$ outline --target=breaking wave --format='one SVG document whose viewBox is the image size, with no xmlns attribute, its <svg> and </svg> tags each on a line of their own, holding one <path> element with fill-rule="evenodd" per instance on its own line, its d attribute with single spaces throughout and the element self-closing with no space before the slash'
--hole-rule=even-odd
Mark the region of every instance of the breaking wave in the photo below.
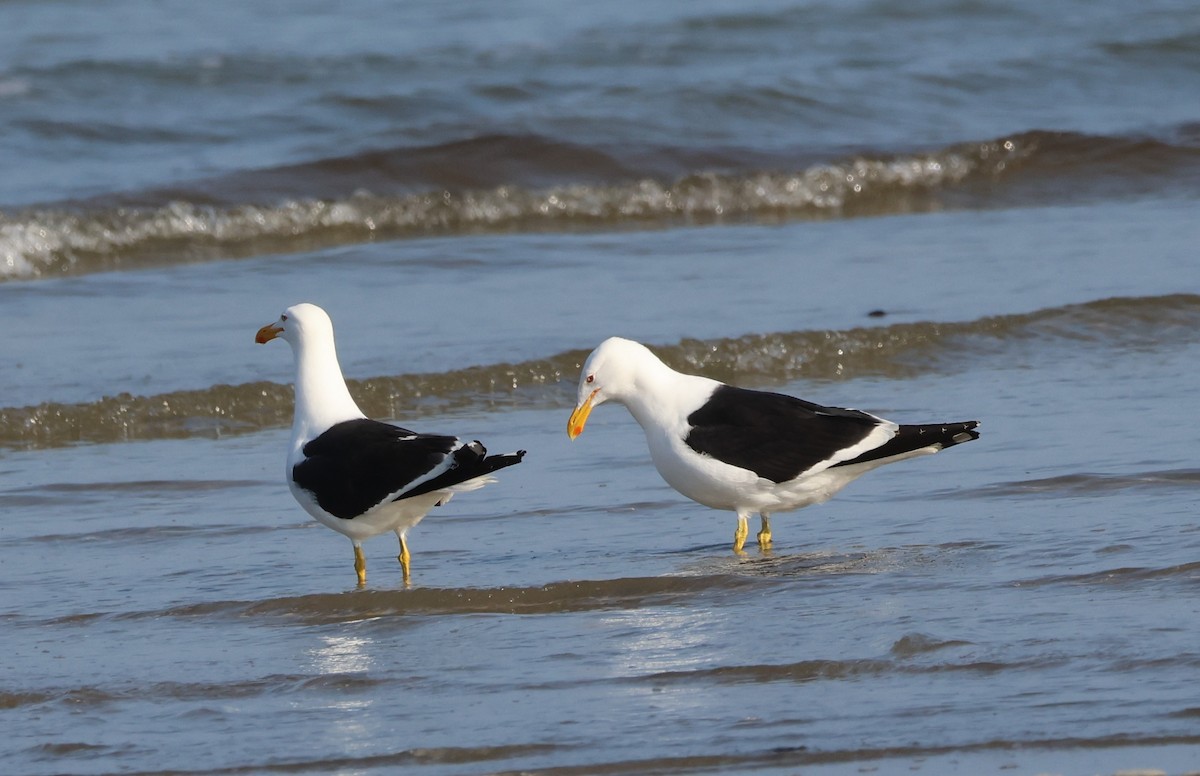
<svg viewBox="0 0 1200 776">
<path fill-rule="evenodd" d="M 619 152 L 577 146 L 536 137 L 491 136 L 426 148 L 402 148 L 234 175 L 160 191 L 0 213 L 0 281 L 299 252 L 369 240 L 483 232 L 639 228 L 731 221 L 846 217 L 932 211 L 952 207 L 1005 207 L 1037 201 L 1063 202 L 1153 188 L 1161 192 L 1173 179 L 1193 188 L 1200 177 L 1200 148 L 1185 128 L 1171 142 L 1143 137 L 1104 137 L 1036 131 L 920 152 L 836 152 L 821 156 L 720 150 L 653 149 Z"/>
</svg>

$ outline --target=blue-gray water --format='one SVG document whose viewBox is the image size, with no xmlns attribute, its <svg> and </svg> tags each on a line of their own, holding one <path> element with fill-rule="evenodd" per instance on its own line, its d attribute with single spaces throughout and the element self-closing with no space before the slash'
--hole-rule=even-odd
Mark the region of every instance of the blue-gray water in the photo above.
<svg viewBox="0 0 1200 776">
<path fill-rule="evenodd" d="M 76 3 L 0 2 L 0 730 L 2 771 L 25 774 L 194 773 L 1114 773 L 1200 771 L 1200 467 L 1194 413 L 1200 385 L 1200 18 L 1193 2 L 504 3 Z M 777 516 L 774 553 L 731 554 L 734 517 L 689 503 L 657 478 L 636 423 L 620 408 L 600 409 L 574 444 L 564 434 L 579 364 L 590 348 L 613 333 L 644 340 L 679 368 L 914 422 L 980 418 L 980 441 L 871 473 L 826 505 Z M 350 544 L 302 514 L 281 476 L 291 410 L 289 349 L 252 344 L 255 330 L 301 299 L 330 310 L 351 387 L 370 414 L 530 453 L 488 489 L 456 498 L 413 530 L 413 587 L 403 587 L 393 538 L 368 541 L 369 588 L 355 592 Z"/>
</svg>

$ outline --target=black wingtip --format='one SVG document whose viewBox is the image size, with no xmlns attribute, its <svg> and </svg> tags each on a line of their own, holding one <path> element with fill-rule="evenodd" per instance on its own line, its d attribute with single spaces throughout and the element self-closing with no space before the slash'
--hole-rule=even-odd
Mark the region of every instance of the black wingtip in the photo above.
<svg viewBox="0 0 1200 776">
<path fill-rule="evenodd" d="M 967 442 L 976 440 L 980 438 L 980 433 L 976 430 L 981 422 L 977 420 L 973 420 L 952 424 L 947 424 L 943 430 L 949 434 L 949 438 L 943 443 L 944 447 L 948 447 Z"/>
<path fill-rule="evenodd" d="M 489 472 L 493 472 L 506 467 L 518 464 L 522 461 L 526 453 L 526 450 L 520 450 L 513 453 L 508 453 L 492 455 L 488 456 L 484 462 L 486 467 Z"/>
<path fill-rule="evenodd" d="M 896 436 L 887 442 L 851 460 L 839 462 L 834 466 L 841 466 L 891 458 L 925 448 L 933 451 L 940 450 L 978 439 L 981 435 L 975 430 L 980 421 L 966 421 L 935 424 L 907 424 L 899 426 Z"/>
</svg>

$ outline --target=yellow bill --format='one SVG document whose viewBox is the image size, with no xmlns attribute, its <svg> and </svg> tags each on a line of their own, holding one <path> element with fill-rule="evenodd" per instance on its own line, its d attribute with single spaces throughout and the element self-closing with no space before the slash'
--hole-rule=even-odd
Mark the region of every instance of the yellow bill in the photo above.
<svg viewBox="0 0 1200 776">
<path fill-rule="evenodd" d="M 569 438 L 573 440 L 582 433 L 593 406 L 593 401 L 598 390 L 593 391 L 583 403 L 576 407 L 569 418 L 567 431 Z"/>
<path fill-rule="evenodd" d="M 259 344 L 264 344 L 276 338 L 284 329 L 273 323 L 262 327 L 258 331 L 255 338 L 255 342 Z"/>
</svg>

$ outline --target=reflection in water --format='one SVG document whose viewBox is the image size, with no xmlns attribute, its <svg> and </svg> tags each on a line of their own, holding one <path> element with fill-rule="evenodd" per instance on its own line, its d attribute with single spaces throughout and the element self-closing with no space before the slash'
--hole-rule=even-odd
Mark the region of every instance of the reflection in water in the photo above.
<svg viewBox="0 0 1200 776">
<path fill-rule="evenodd" d="M 687 609 L 642 609 L 630 610 L 605 618 L 607 622 L 616 632 L 614 636 L 623 642 L 620 648 L 612 651 L 613 656 L 619 656 L 620 663 L 614 667 L 614 676 L 642 675 L 693 668 L 710 664 L 713 658 L 711 650 L 704 648 L 711 640 L 711 634 L 717 627 L 719 612 L 708 609 L 691 608 Z"/>
<path fill-rule="evenodd" d="M 700 670 L 719 664 L 721 634 L 727 630 L 722 610 L 697 606 L 684 608 L 630 610 L 605 618 L 612 632 L 609 649 L 611 677 L 626 679 L 680 671 Z M 722 703 L 723 694 L 704 684 L 635 681 L 618 684 L 610 700 L 617 704 L 628 704 L 627 713 L 638 716 L 651 725 L 668 724 L 668 720 L 691 719 L 719 720 L 728 712 Z"/>
<path fill-rule="evenodd" d="M 341 712 L 331 715 L 332 722 L 328 728 L 329 740 L 342 748 L 345 754 L 354 754 L 369 746 L 372 739 L 375 717 L 369 711 L 375 702 L 375 697 L 356 694 L 332 697 L 324 704 L 325 708 Z M 313 667 L 321 674 L 326 676 L 369 672 L 376 662 L 372 652 L 374 639 L 365 636 L 337 634 L 319 636 L 322 646 L 309 650 Z"/>
<path fill-rule="evenodd" d="M 319 638 L 324 645 L 309 651 L 314 668 L 323 675 L 367 672 L 372 668 L 374 660 L 368 649 L 375 640 L 364 636 L 338 634 L 340 635 L 324 635 Z"/>
</svg>

